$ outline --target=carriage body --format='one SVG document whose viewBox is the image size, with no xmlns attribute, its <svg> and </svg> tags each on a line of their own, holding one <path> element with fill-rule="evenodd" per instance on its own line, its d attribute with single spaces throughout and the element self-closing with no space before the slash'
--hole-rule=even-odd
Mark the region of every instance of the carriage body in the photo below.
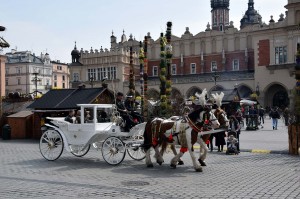
<svg viewBox="0 0 300 199">
<path fill-rule="evenodd" d="M 84 156 L 89 150 L 91 145 L 92 146 L 97 149 L 101 149 L 104 160 L 108 163 L 114 165 L 119 164 L 125 158 L 126 150 L 133 159 L 143 159 L 144 155 L 139 147 L 143 141 L 142 135 L 145 124 L 139 124 L 134 127 L 128 132 L 123 132 L 121 126 L 120 119 L 113 104 L 79 104 L 79 106 L 82 114 L 83 113 L 88 109 L 92 114 L 92 119 L 85 123 L 84 113 L 80 117 L 80 123 L 70 123 L 64 120 L 66 118 L 58 117 L 47 117 L 48 122 L 42 130 L 44 131 L 40 141 L 40 150 L 44 158 L 48 160 L 55 160 L 59 158 L 63 150 L 64 149 L 69 152 L 78 157 Z M 99 118 L 98 115 L 99 111 L 106 111 L 108 118 Z M 116 156 L 113 160 L 109 160 L 111 156 Z M 135 155 L 132 153 L 138 153 L 139 153 Z"/>
</svg>

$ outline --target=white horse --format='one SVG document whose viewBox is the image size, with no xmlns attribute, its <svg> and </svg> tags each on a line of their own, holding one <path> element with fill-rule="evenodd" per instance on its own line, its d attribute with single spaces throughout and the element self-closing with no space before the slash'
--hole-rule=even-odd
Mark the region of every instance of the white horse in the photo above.
<svg viewBox="0 0 300 199">
<path fill-rule="evenodd" d="M 171 167 L 176 168 L 176 164 L 180 159 L 186 151 L 189 151 L 193 164 L 195 170 L 202 172 L 202 167 L 197 163 L 195 155 L 193 149 L 193 145 L 197 140 L 198 134 L 192 134 L 193 125 L 189 122 L 187 116 L 183 117 L 185 118 L 174 121 L 169 119 L 165 120 L 160 118 L 155 118 L 154 120 L 147 122 L 145 129 L 144 136 L 144 147 L 146 154 L 146 163 L 147 167 L 153 167 L 153 164 L 151 160 L 150 153 L 150 148 L 153 147 L 155 151 L 155 158 L 157 159 L 157 163 L 162 164 L 164 161 L 162 155 L 159 151 L 159 147 L 165 148 L 169 141 L 173 141 L 171 142 L 175 145 L 181 145 L 180 153 L 176 155 L 171 161 Z M 208 112 L 209 116 L 209 125 L 213 128 L 218 128 L 220 124 L 212 112 Z M 203 116 L 205 114 L 203 111 L 199 114 Z"/>
</svg>

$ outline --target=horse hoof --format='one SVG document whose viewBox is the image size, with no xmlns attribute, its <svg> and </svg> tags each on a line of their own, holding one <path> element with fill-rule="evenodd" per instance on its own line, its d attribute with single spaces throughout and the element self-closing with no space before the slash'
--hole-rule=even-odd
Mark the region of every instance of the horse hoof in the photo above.
<svg viewBox="0 0 300 199">
<path fill-rule="evenodd" d="M 176 165 L 174 164 L 169 165 L 172 166 L 170 167 L 176 169 Z"/>
<path fill-rule="evenodd" d="M 201 166 L 207 166 L 205 162 L 203 160 L 199 159 L 198 160 Z"/>
<path fill-rule="evenodd" d="M 161 166 L 163 162 L 156 162 Z"/>
<path fill-rule="evenodd" d="M 197 172 L 202 172 L 203 171 L 202 168 L 198 168 L 194 170 Z"/>
<path fill-rule="evenodd" d="M 178 165 L 184 165 L 184 163 L 181 159 L 179 162 L 178 160 Z"/>
<path fill-rule="evenodd" d="M 153 166 L 153 164 L 148 164 L 147 166 L 148 168 L 152 168 Z"/>
</svg>

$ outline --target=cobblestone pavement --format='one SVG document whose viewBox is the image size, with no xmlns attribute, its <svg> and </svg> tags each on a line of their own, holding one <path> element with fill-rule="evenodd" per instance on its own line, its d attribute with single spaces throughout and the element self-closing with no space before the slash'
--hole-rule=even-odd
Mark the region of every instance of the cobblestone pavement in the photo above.
<svg viewBox="0 0 300 199">
<path fill-rule="evenodd" d="M 172 156 L 168 153 L 165 157 L 165 163 L 161 166 L 154 164 L 154 168 L 146 168 L 144 161 L 133 161 L 127 154 L 124 161 L 119 166 L 109 166 L 102 158 L 101 152 L 93 149 L 85 156 L 80 159 L 65 151 L 57 161 L 46 161 L 39 152 L 39 141 L 31 140 L 0 140 L 0 199 L 29 198 L 124 198 L 130 199 L 149 198 L 161 199 L 182 198 L 190 199 L 195 198 L 281 198 L 300 198 L 300 156 L 292 156 L 287 154 L 257 153 L 242 152 L 238 155 L 230 155 L 215 152 L 209 153 L 206 161 L 208 166 L 204 167 L 201 173 L 194 171 L 188 153 L 183 158 L 185 165 L 177 166 L 177 169 L 170 169 L 169 163 Z"/>
</svg>

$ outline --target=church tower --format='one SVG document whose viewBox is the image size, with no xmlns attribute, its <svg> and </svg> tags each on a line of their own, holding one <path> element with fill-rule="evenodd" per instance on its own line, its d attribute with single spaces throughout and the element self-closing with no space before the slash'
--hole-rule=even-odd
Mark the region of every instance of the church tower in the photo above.
<svg viewBox="0 0 300 199">
<path fill-rule="evenodd" d="M 219 31 L 223 31 L 228 28 L 229 24 L 229 0 L 211 0 L 211 9 L 212 7 L 211 14 L 211 19 L 212 29 L 215 30 Z"/>
<path fill-rule="evenodd" d="M 241 23 L 240 28 L 242 29 L 247 26 L 257 24 L 262 25 L 262 18 L 260 14 L 254 9 L 254 0 L 249 0 L 248 5 L 248 9 L 243 17 L 240 22 Z"/>
</svg>

